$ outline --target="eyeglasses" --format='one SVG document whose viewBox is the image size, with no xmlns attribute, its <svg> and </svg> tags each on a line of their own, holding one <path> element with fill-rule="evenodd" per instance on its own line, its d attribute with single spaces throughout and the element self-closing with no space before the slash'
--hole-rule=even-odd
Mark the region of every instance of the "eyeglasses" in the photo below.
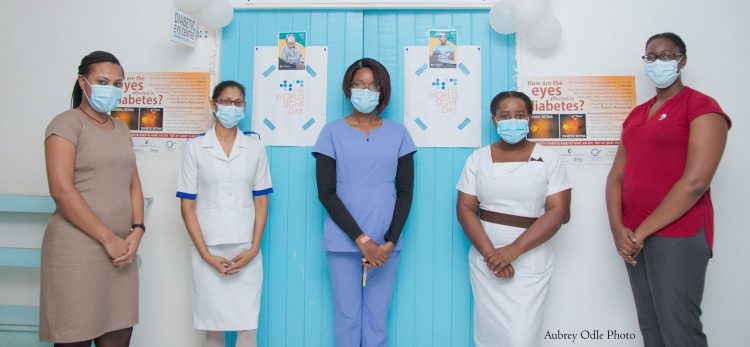
<svg viewBox="0 0 750 347">
<path fill-rule="evenodd" d="M 351 89 L 367 89 L 373 92 L 380 92 L 380 86 L 374 83 L 369 84 L 369 85 L 359 81 L 357 81 L 351 83 Z"/>
<path fill-rule="evenodd" d="M 220 99 L 219 99 L 215 99 L 213 100 L 216 104 L 224 106 L 229 106 L 233 105 L 237 107 L 244 107 L 247 103 L 243 100 Z"/>
<path fill-rule="evenodd" d="M 668 61 L 675 60 L 679 57 L 685 56 L 684 55 L 667 51 L 663 52 L 658 55 L 653 54 L 649 54 L 642 56 L 643 61 L 647 63 L 652 63 L 656 61 L 656 59 L 658 59 L 662 61 Z"/>
</svg>

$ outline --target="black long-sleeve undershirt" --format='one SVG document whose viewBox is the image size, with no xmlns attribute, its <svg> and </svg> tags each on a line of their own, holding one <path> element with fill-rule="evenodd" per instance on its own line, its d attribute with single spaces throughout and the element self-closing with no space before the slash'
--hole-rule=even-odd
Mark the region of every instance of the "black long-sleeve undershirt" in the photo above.
<svg viewBox="0 0 750 347">
<path fill-rule="evenodd" d="M 360 236 L 363 232 L 339 197 L 336 192 L 336 160 L 320 153 L 315 153 L 316 161 L 316 175 L 319 200 L 335 223 L 354 241 Z M 392 219 L 389 227 L 384 236 L 385 240 L 397 244 L 409 213 L 413 197 L 414 165 L 412 152 L 398 159 L 395 188 L 397 195 Z"/>
</svg>

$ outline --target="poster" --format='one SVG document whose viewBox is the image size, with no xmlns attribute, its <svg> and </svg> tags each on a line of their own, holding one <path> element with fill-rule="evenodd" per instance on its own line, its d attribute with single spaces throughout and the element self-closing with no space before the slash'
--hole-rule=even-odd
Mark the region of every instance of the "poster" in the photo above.
<svg viewBox="0 0 750 347">
<path fill-rule="evenodd" d="M 274 146 L 313 146 L 326 120 L 327 65 L 328 67 L 327 47 L 317 46 L 306 47 L 304 70 L 290 70 L 280 69 L 277 64 L 279 60 L 278 46 L 259 46 L 255 49 L 254 66 L 254 85 L 252 99 L 252 131 L 259 133 L 264 144 Z"/>
<path fill-rule="evenodd" d="M 456 68 L 457 36 L 455 30 L 431 30 L 429 33 L 429 64 L 430 68 Z"/>
<path fill-rule="evenodd" d="M 620 138 L 623 121 L 635 106 L 636 101 L 634 76 L 595 76 L 591 77 L 534 77 L 521 82 L 519 86 L 534 102 L 534 111 L 530 119 L 528 139 L 548 146 L 554 146 L 568 164 L 597 164 L 610 165 L 614 158 Z"/>
<path fill-rule="evenodd" d="M 305 47 L 306 36 L 306 32 L 284 32 L 279 33 L 278 48 L 278 70 L 305 70 L 305 61 L 306 45 Z"/>
<path fill-rule="evenodd" d="M 206 131 L 208 125 L 210 80 L 208 72 L 135 72 L 126 74 L 120 103 L 111 113 L 112 117 L 123 121 L 130 129 L 136 154 L 180 154 L 188 139 Z"/>
<path fill-rule="evenodd" d="M 461 46 L 460 55 L 456 56 L 456 68 L 429 68 L 430 46 L 406 46 L 404 50 L 404 85 L 404 123 L 418 147 L 479 147 L 481 143 L 481 54 L 479 46 Z"/>
</svg>

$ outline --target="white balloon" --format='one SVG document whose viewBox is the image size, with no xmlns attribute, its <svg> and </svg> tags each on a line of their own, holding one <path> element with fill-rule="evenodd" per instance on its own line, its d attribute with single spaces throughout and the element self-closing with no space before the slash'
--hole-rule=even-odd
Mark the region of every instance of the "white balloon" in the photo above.
<svg viewBox="0 0 750 347">
<path fill-rule="evenodd" d="M 501 34 L 510 34 L 514 32 L 519 28 L 513 14 L 513 9 L 515 4 L 519 0 L 500 0 L 493 6 L 489 12 L 489 22 L 491 27 L 497 32 Z"/>
<path fill-rule="evenodd" d="M 210 28 L 219 29 L 227 25 L 231 22 L 233 15 L 233 10 L 229 0 L 210 0 L 210 3 L 199 11 L 198 16 L 198 21 Z"/>
<path fill-rule="evenodd" d="M 517 0 L 513 9 L 513 14 L 516 20 L 521 26 L 533 24 L 533 22 L 537 20 L 549 12 L 550 4 L 550 0 Z"/>
<path fill-rule="evenodd" d="M 188 12 L 193 12 L 198 10 L 202 8 L 208 4 L 212 0 L 176 0 L 175 2 L 177 7 L 183 11 Z"/>
<path fill-rule="evenodd" d="M 546 14 L 533 23 L 522 28 L 522 34 L 532 46 L 545 49 L 553 47 L 559 43 L 561 37 L 562 29 L 560 21 L 553 14 Z"/>
</svg>

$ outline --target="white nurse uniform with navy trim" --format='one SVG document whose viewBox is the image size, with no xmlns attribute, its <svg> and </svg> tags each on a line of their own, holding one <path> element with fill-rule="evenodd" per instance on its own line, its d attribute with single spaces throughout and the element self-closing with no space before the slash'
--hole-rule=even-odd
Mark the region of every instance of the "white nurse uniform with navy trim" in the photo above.
<svg viewBox="0 0 750 347">
<path fill-rule="evenodd" d="M 470 279 L 475 300 L 474 309 L 474 340 L 477 347 L 501 346 L 506 347 L 526 347 L 539 345 L 541 320 L 547 291 L 553 268 L 553 255 L 546 242 L 521 255 L 512 263 L 515 273 L 513 278 L 497 278 L 487 266 L 481 254 L 472 246 L 469 253 Z M 562 160 L 556 152 L 536 143 L 528 162 L 493 163 L 489 145 L 478 150 L 468 158 L 456 189 L 466 194 L 477 196 L 480 209 L 513 215 L 537 218 L 545 212 L 546 197 L 571 188 Z M 496 248 L 511 244 L 526 229 L 481 221 L 484 230 Z"/>
<path fill-rule="evenodd" d="M 232 259 L 240 252 L 251 247 L 255 215 L 253 196 L 264 195 L 272 192 L 272 186 L 269 165 L 265 149 L 257 134 L 237 132 L 237 136 L 229 156 L 225 154 L 216 136 L 214 127 L 204 135 L 197 137 L 188 143 L 185 149 L 177 186 L 177 198 L 196 200 L 196 213 L 203 237 L 210 253 Z M 223 276 L 201 258 L 197 249 L 192 247 L 192 284 L 194 321 L 195 329 L 221 331 L 246 330 L 257 329 L 263 275 L 261 253 L 240 272 L 231 276 Z"/>
</svg>

